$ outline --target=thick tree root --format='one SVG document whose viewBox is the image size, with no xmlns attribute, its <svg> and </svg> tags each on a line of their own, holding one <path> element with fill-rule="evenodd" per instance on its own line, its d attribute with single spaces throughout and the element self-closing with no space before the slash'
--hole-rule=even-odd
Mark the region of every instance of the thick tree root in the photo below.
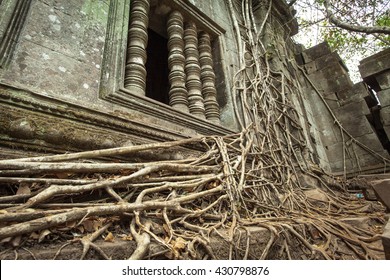
<svg viewBox="0 0 390 280">
<path fill-rule="evenodd" d="M 302 105 L 302 87 L 297 79 L 291 79 L 282 71 L 270 67 L 267 49 L 261 40 L 267 22 L 271 21 L 271 5 L 260 22 L 255 22 L 251 0 L 227 0 L 239 45 L 239 70 L 233 78 L 233 104 L 242 130 L 233 135 L 199 137 L 174 141 L 39 157 L 4 160 L 0 160 L 0 250 L 26 249 L 56 241 L 64 245 L 57 251 L 56 258 L 60 256 L 61 250 L 70 244 L 80 242 L 83 247 L 80 258 L 85 259 L 92 248 L 103 259 L 111 258 L 94 243 L 110 229 L 110 242 L 115 242 L 115 238 L 136 241 L 137 247 L 129 259 L 159 258 L 182 259 L 216 259 L 220 256 L 211 243 L 216 236 L 227 245 L 222 248 L 227 259 L 373 259 L 384 258 L 377 244 L 379 235 L 383 231 L 384 209 L 379 203 L 360 200 L 348 193 L 346 180 L 329 176 L 313 163 L 298 108 Z M 183 160 L 140 161 L 144 152 L 155 154 L 176 150 L 192 150 Z M 335 120 L 344 140 L 351 141 L 358 148 L 367 149 L 361 145 Z M 252 247 L 262 238 L 253 233 L 254 229 L 263 231 L 267 237 L 260 251 L 254 252 Z M 364 229 L 347 221 L 363 217 L 366 225 Z M 156 243 L 166 249 L 151 255 L 149 249 Z M 317 182 L 317 186 L 307 183 L 306 178 Z M 348 148 L 344 145 L 344 158 Z M 387 159 L 377 158 L 388 163 Z"/>
</svg>

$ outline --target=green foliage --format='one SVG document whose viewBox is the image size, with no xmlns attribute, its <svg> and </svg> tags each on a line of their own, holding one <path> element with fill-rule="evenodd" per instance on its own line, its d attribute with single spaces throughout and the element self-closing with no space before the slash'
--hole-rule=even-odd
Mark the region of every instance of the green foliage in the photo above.
<svg viewBox="0 0 390 280">
<path fill-rule="evenodd" d="M 376 20 L 376 24 L 379 26 L 386 26 L 390 27 L 390 12 L 388 11 L 387 13 L 382 15 Z M 379 35 L 380 41 L 379 39 L 378 45 L 383 48 L 388 47 L 390 46 L 390 35 Z"/>
<path fill-rule="evenodd" d="M 354 55 L 359 50 L 363 55 L 370 50 L 366 46 L 372 41 L 370 37 L 366 35 L 362 34 L 352 34 L 351 32 L 338 28 L 330 28 L 328 29 L 324 29 L 322 35 L 324 40 L 327 41 L 332 50 L 337 51 L 340 53 L 343 53 L 343 58 L 348 59 Z M 357 50 L 357 46 L 360 46 Z"/>
<path fill-rule="evenodd" d="M 333 51 L 337 51 L 342 58 L 346 60 L 348 66 L 356 67 L 351 72 L 357 72 L 357 61 L 390 46 L 390 36 L 385 34 L 375 34 L 369 35 L 363 32 L 353 32 L 337 27 L 329 21 L 327 15 L 325 7 L 325 0 L 298 0 L 294 6 L 297 11 L 297 16 L 300 27 L 300 33 L 295 37 L 298 41 L 308 47 L 315 45 L 323 41 L 327 41 Z M 366 27 L 375 25 L 378 26 L 390 26 L 390 5 L 389 0 L 348 0 L 344 1 L 328 0 L 329 4 L 329 8 L 332 14 L 338 19 L 347 24 L 352 25 Z M 355 61 L 352 64 L 348 65 L 350 59 Z"/>
<path fill-rule="evenodd" d="M 389 14 L 385 14 L 381 16 L 376 20 L 376 25 L 381 26 L 390 26 L 390 18 Z"/>
</svg>

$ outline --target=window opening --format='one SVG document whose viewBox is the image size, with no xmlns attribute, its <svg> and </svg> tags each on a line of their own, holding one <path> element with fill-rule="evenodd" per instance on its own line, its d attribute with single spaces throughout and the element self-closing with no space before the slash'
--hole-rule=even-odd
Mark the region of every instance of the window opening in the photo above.
<svg viewBox="0 0 390 280">
<path fill-rule="evenodd" d="M 211 45 L 211 36 L 197 25 L 202 22 L 196 22 L 192 19 L 186 18 L 180 10 L 169 7 L 163 4 L 151 7 L 149 0 L 131 0 L 127 53 L 124 82 L 124 88 L 137 95 L 144 96 L 166 103 L 166 89 L 169 88 L 167 104 L 178 110 L 220 124 L 220 111 L 218 103 Z M 150 29 L 150 23 L 156 22 L 155 16 L 165 18 L 158 27 L 164 26 L 168 39 L 165 39 Z M 166 76 L 170 80 L 166 84 Z M 166 58 L 164 63 L 162 55 Z"/>
<path fill-rule="evenodd" d="M 150 29 L 148 29 L 148 39 L 147 52 L 146 69 L 147 73 L 146 78 L 146 96 L 155 100 L 161 102 L 165 104 L 169 104 L 169 97 L 168 93 L 169 91 L 168 68 L 168 40 L 162 36 Z"/>
</svg>

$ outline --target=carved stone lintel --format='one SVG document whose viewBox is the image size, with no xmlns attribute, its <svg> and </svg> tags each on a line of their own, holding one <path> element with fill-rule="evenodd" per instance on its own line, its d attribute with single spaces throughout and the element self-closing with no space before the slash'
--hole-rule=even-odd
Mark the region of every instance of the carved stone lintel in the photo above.
<svg viewBox="0 0 390 280">
<path fill-rule="evenodd" d="M 167 24 L 168 40 L 168 47 L 169 51 L 168 64 L 170 70 L 169 77 L 170 85 L 169 98 L 169 102 L 172 107 L 181 111 L 185 112 L 189 112 L 187 95 L 188 95 L 187 89 L 185 83 L 185 69 L 184 71 L 185 64 L 184 47 L 183 32 L 184 34 L 183 25 L 183 17 L 181 13 L 177 11 L 174 11 L 169 15 Z"/>
<path fill-rule="evenodd" d="M 147 57 L 146 49 L 148 40 L 148 33 L 147 31 L 149 19 L 149 13 L 150 5 L 149 0 L 132 0 L 131 5 L 130 22 L 128 36 L 128 45 L 126 63 L 124 84 L 125 88 L 134 93 L 140 95 L 145 95 L 146 81 L 146 70 L 145 65 Z"/>
<path fill-rule="evenodd" d="M 199 60 L 201 68 L 202 94 L 203 93 L 205 109 L 206 119 L 218 124 L 220 123 L 220 116 L 219 105 L 216 99 L 217 95 L 215 84 L 215 74 L 213 68 L 213 61 L 211 51 L 211 44 L 210 37 L 208 33 L 202 31 L 199 35 Z"/>
<path fill-rule="evenodd" d="M 185 25 L 184 37 L 185 47 L 184 49 L 186 61 L 185 67 L 186 79 L 186 86 L 188 90 L 188 94 L 189 108 L 190 113 L 198 117 L 205 118 L 204 102 L 201 90 L 202 90 L 202 86 L 200 78 L 200 74 L 199 55 L 198 49 L 197 28 L 194 22 L 187 22 Z"/>
</svg>

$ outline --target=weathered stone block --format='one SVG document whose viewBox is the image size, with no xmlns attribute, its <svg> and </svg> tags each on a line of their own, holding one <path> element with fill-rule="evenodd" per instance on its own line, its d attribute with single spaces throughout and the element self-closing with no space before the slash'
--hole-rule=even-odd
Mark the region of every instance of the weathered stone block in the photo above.
<svg viewBox="0 0 390 280">
<path fill-rule="evenodd" d="M 323 42 L 313 47 L 308 49 L 303 52 L 302 53 L 303 58 L 305 63 L 307 63 L 311 61 L 313 61 L 320 57 L 328 54 L 332 52 L 331 51 L 329 45 L 325 42 Z"/>
<path fill-rule="evenodd" d="M 341 142 L 337 142 L 332 145 L 328 146 L 325 146 L 325 149 L 329 160 L 332 164 L 343 159 L 343 145 Z M 346 156 L 347 158 L 347 155 Z"/>
<path fill-rule="evenodd" d="M 337 96 L 342 100 L 341 103 L 342 105 L 345 104 L 353 102 L 358 102 L 362 100 L 367 96 L 369 95 L 368 91 L 364 83 L 360 82 L 355 84 L 350 88 L 345 89 L 338 92 L 337 91 Z"/>
<path fill-rule="evenodd" d="M 376 196 L 376 195 L 373 189 L 371 188 L 365 188 L 367 189 L 363 189 L 363 194 L 366 200 L 376 201 L 379 199 Z"/>
<path fill-rule="evenodd" d="M 0 71 L 0 78 L 2 82 L 18 87 L 25 88 L 35 92 L 54 96 L 64 100 L 71 100 L 76 103 L 86 105 L 98 103 L 99 84 L 101 76 L 102 58 L 105 40 L 109 8 L 108 4 L 103 1 L 79 1 L 75 0 L 65 1 L 47 0 L 49 1 L 33 1 L 31 9 L 25 27 L 22 31 L 18 46 L 11 64 L 4 71 Z"/>
<path fill-rule="evenodd" d="M 357 158 L 349 146 L 349 153 L 346 153 L 346 172 L 349 173 L 360 172 L 363 170 L 378 169 L 383 165 L 383 161 L 376 156 L 370 153 L 366 153 L 361 155 L 357 155 Z M 337 158 L 335 158 L 340 160 L 331 163 L 333 173 L 334 172 L 343 172 L 343 167 L 342 152 L 340 152 Z M 385 151 L 380 154 L 384 155 Z"/>
<path fill-rule="evenodd" d="M 390 105 L 390 89 L 386 89 L 386 90 L 379 91 L 377 94 L 377 98 L 379 99 L 380 104 L 382 108 L 389 107 Z"/>
<path fill-rule="evenodd" d="M 389 126 L 385 126 L 383 127 L 385 132 L 389 138 L 390 132 L 390 124 Z"/>
<path fill-rule="evenodd" d="M 90 1 L 47 1 L 52 3 L 48 4 L 38 1 L 34 4 L 29 17 L 30 19 L 24 30 L 24 39 L 54 51 L 84 62 L 86 61 L 90 64 L 94 63 L 101 65 L 100 60 L 101 51 L 104 45 L 107 21 L 107 17 L 109 6 L 101 1 L 94 4 Z"/>
<path fill-rule="evenodd" d="M 383 152 L 383 148 L 384 149 L 377 136 L 376 133 L 370 133 L 356 138 L 357 141 L 370 148 L 375 151 L 380 153 Z M 359 154 L 363 153 L 359 150 L 356 152 Z"/>
<path fill-rule="evenodd" d="M 369 77 L 376 74 L 384 71 L 388 69 L 390 69 L 390 48 L 388 48 L 378 53 L 366 58 L 361 61 L 360 60 L 359 70 L 363 79 L 364 80 Z"/>
<path fill-rule="evenodd" d="M 339 105 L 338 95 L 337 97 L 336 93 L 332 93 L 325 96 L 327 97 L 324 98 L 326 102 L 331 109 L 334 109 L 339 108 L 340 104 Z"/>
<path fill-rule="evenodd" d="M 319 115 L 323 118 L 325 117 L 323 116 L 328 116 L 330 117 L 328 109 L 327 109 L 325 104 L 315 92 L 314 94 L 309 96 L 309 100 L 311 109 L 312 109 L 313 116 L 317 116 Z M 324 97 L 325 101 L 329 106 L 331 109 L 335 109 L 339 107 L 339 102 L 338 104 L 337 96 L 333 93 L 332 93 Z M 323 119 L 322 120 L 316 120 L 316 122 L 319 121 L 323 121 Z"/>
<path fill-rule="evenodd" d="M 321 132 L 321 140 L 326 149 L 335 144 L 338 142 L 338 134 L 336 137 L 337 132 L 334 131 L 332 127 L 328 126 L 329 127 L 325 127 Z"/>
<path fill-rule="evenodd" d="M 309 76 L 318 89 L 322 91 L 324 96 L 330 93 L 337 92 L 347 89 L 353 86 L 353 84 L 347 72 L 343 66 L 339 63 L 337 63 L 327 67 L 310 75 Z"/>
<path fill-rule="evenodd" d="M 373 133 L 373 130 L 365 115 L 369 114 L 369 110 L 364 100 L 358 102 L 351 103 L 344 105 L 344 106 L 334 110 L 335 115 L 345 129 L 354 137 L 358 137 L 367 134 Z"/>
<path fill-rule="evenodd" d="M 48 94 L 58 97 L 62 99 L 71 100 L 80 104 L 96 104 L 98 97 L 99 80 L 101 74 L 99 69 L 91 63 L 85 63 L 58 52 L 23 39 L 20 41 L 18 49 L 15 55 L 15 62 L 11 64 L 7 72 L 4 72 L 0 79 L 5 82 L 17 86 L 27 87 L 31 90 Z"/>
<path fill-rule="evenodd" d="M 390 89 L 390 69 L 386 71 L 375 76 L 375 78 L 378 83 L 381 90 L 383 90 Z"/>
<path fill-rule="evenodd" d="M 373 188 L 378 198 L 386 207 L 389 212 L 390 210 L 390 179 L 384 179 L 380 180 L 372 181 L 371 183 L 373 186 Z"/>
<path fill-rule="evenodd" d="M 344 163 L 342 159 L 341 160 L 331 162 L 333 161 L 330 160 L 331 169 L 333 173 L 337 173 L 345 171 L 344 170 Z M 357 168 L 356 163 L 349 159 L 346 159 L 345 164 L 346 171 L 347 173 L 354 172 L 356 169 Z M 339 154 L 339 159 L 341 155 L 341 159 L 342 158 L 342 154 L 341 154 Z"/>
<path fill-rule="evenodd" d="M 340 56 L 339 56 L 337 52 L 332 52 L 332 53 L 322 56 L 319 58 L 315 60 L 316 68 L 318 70 L 320 70 L 324 68 L 339 64 L 347 71 L 349 71 L 348 70 Z"/>
<path fill-rule="evenodd" d="M 375 155 L 367 152 L 366 154 L 360 155 L 358 156 L 359 160 L 360 167 L 364 169 L 364 168 L 371 167 L 378 167 L 381 165 L 383 165 L 383 160 L 382 160 Z M 381 155 L 385 157 L 388 156 L 387 152 L 383 150 L 381 151 L 383 152 L 377 152 Z M 359 169 L 355 170 L 358 171 Z"/>
<path fill-rule="evenodd" d="M 384 108 L 383 107 L 380 111 L 381 120 L 383 125 L 386 126 L 390 126 L 390 106 Z"/>
<path fill-rule="evenodd" d="M 359 101 L 349 103 L 339 107 L 338 109 L 334 111 L 337 117 L 344 117 L 348 118 L 355 117 L 360 117 L 364 115 L 370 114 L 370 111 L 364 99 Z"/>
<path fill-rule="evenodd" d="M 312 61 L 304 65 L 305 71 L 306 69 L 307 74 L 310 74 L 316 72 L 318 70 L 316 65 L 316 61 Z"/>
<path fill-rule="evenodd" d="M 331 164 L 329 163 L 328 158 L 324 150 L 321 146 L 318 146 L 317 152 L 318 154 L 318 160 L 320 161 L 321 167 L 325 172 L 330 173 L 332 172 L 331 168 Z"/>
<path fill-rule="evenodd" d="M 367 120 L 361 119 L 354 119 L 353 117 L 347 122 L 342 123 L 344 128 L 354 137 L 358 137 L 366 134 L 373 133 L 372 127 L 370 125 Z"/>
</svg>

